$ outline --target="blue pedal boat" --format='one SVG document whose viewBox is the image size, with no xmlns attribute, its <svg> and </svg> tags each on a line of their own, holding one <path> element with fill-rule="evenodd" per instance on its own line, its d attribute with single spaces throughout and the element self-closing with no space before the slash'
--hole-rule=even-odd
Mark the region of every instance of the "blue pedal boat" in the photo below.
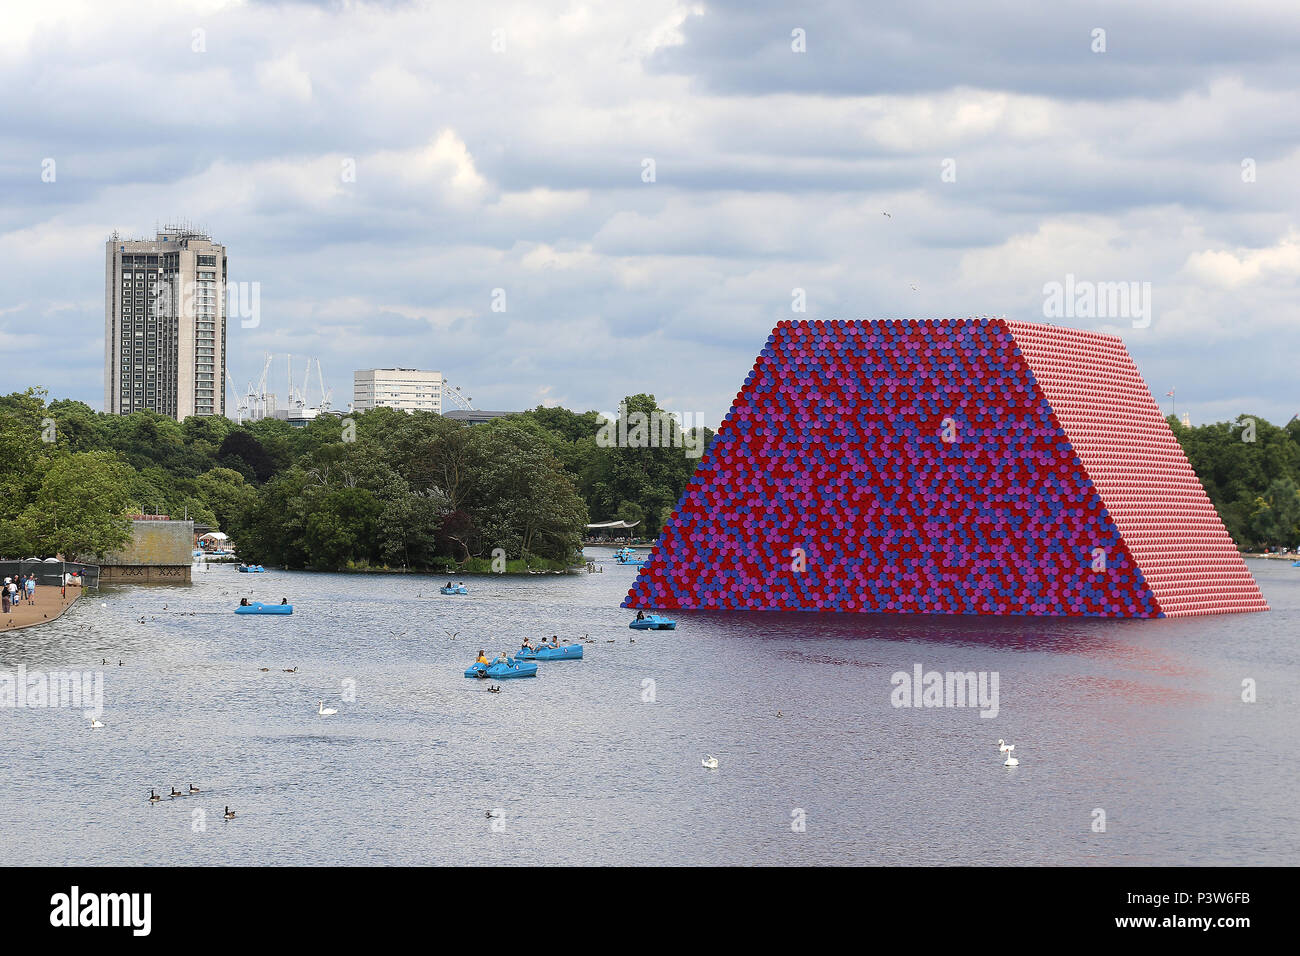
<svg viewBox="0 0 1300 956">
<path fill-rule="evenodd" d="M 630 628 L 640 630 L 672 630 L 676 628 L 677 621 L 653 615 L 649 615 L 644 618 L 639 620 L 634 619 L 629 625 Z"/>
<path fill-rule="evenodd" d="M 261 614 L 288 615 L 293 613 L 293 604 L 278 604 L 270 605 L 254 602 L 248 605 L 241 605 L 234 609 L 236 614 Z"/>
<path fill-rule="evenodd" d="M 476 662 L 466 669 L 464 676 L 468 678 L 491 678 L 496 680 L 530 677 L 536 676 L 539 667 L 534 663 L 517 661 L 513 658 L 508 658 L 506 662 L 494 661 L 486 666 Z"/>
<path fill-rule="evenodd" d="M 583 658 L 583 648 L 581 644 L 568 644 L 557 647 L 553 647 L 545 645 L 535 648 L 522 648 L 514 654 L 517 660 L 535 660 L 539 661 L 562 660 L 578 660 Z"/>
</svg>

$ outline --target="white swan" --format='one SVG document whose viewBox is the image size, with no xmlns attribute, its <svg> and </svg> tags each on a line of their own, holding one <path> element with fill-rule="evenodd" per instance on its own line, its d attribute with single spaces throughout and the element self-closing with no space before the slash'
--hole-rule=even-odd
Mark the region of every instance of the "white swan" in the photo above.
<svg viewBox="0 0 1300 956">
<path fill-rule="evenodd" d="M 717 769 L 719 764 L 717 759 L 711 755 L 701 761 L 703 767 L 707 769 Z"/>
<path fill-rule="evenodd" d="M 94 729 L 103 729 L 106 725 L 101 721 L 96 718 L 92 717 L 91 720 L 91 727 Z"/>
<path fill-rule="evenodd" d="M 323 708 L 323 700 L 318 702 L 318 714 L 324 716 L 335 715 L 338 711 L 333 708 Z"/>
<path fill-rule="evenodd" d="M 997 742 L 1001 753 L 1008 753 L 1015 749 L 1015 745 L 1008 745 L 1003 739 L 999 739 Z"/>
<path fill-rule="evenodd" d="M 1008 755 L 1003 765 L 1005 767 L 1013 767 L 1018 766 L 1019 762 L 1017 758 Z"/>
</svg>

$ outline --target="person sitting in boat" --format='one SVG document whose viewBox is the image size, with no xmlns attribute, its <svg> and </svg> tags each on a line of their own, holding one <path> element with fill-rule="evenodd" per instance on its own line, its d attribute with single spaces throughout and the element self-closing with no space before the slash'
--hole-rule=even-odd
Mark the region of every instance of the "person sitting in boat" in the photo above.
<svg viewBox="0 0 1300 956">
<path fill-rule="evenodd" d="M 478 664 L 487 665 L 491 662 L 486 658 L 484 650 L 480 649 L 476 662 Z"/>
<path fill-rule="evenodd" d="M 450 581 L 446 585 L 446 589 L 449 590 L 453 589 L 453 585 Z"/>
<path fill-rule="evenodd" d="M 466 586 L 462 582 L 458 582 L 457 587 L 458 589 L 462 589 Z"/>
<path fill-rule="evenodd" d="M 550 647 L 555 648 L 559 647 L 557 635 L 553 635 L 550 642 Z"/>
<path fill-rule="evenodd" d="M 497 659 L 495 663 L 502 664 L 508 664 L 509 662 L 508 656 L 506 652 L 502 651 Z"/>
<path fill-rule="evenodd" d="M 251 606 L 249 601 L 247 597 L 241 599 L 241 606 Z"/>
<path fill-rule="evenodd" d="M 531 638 L 525 637 L 521 644 L 521 650 L 534 650 L 535 648 L 530 639 Z"/>
<path fill-rule="evenodd" d="M 282 605 L 286 605 L 289 603 L 287 599 L 287 597 L 283 597 L 281 603 Z"/>
<path fill-rule="evenodd" d="M 638 611 L 636 618 L 637 622 L 638 621 L 644 620 L 646 616 L 643 611 Z"/>
</svg>

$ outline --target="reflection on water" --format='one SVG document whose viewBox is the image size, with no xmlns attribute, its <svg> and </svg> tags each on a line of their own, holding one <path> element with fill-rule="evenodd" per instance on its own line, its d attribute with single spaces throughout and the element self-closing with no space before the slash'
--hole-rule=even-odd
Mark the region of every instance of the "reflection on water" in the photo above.
<svg viewBox="0 0 1300 956">
<path fill-rule="evenodd" d="M 0 808 L 5 862 L 20 863 L 816 863 L 1300 863 L 1300 814 L 1295 807 L 1300 571 L 1280 563 L 1252 562 L 1273 613 L 1156 621 L 683 613 L 676 632 L 632 632 L 618 604 L 636 573 L 592 548 L 604 574 L 473 579 L 469 596 L 439 596 L 434 577 L 238 573 L 228 566 L 197 573 L 192 587 L 125 588 L 87 597 L 57 623 L 3 637 L 0 668 L 103 670 L 106 728 L 93 732 L 79 712 L 56 709 L 0 709 Z M 894 708 L 891 674 L 924 670 L 999 673 L 999 716 L 981 719 L 977 708 Z M 480 647 L 490 654 L 551 633 L 587 642 L 584 661 L 542 663 L 537 679 L 503 682 L 499 695 L 460 675 Z M 292 617 L 242 617 L 230 610 L 244 597 L 296 604 Z M 203 792 L 150 806 L 147 792 L 192 784 Z M 1004 770 L 995 740 L 1014 741 L 1021 766 Z M 1258 703 L 1241 703 L 1242 681 L 1258 685 Z M 1090 831 L 1095 807 L 1106 810 L 1107 832 Z M 716 772 L 699 766 L 706 753 L 720 759 Z M 791 828 L 796 809 L 806 815 L 806 831 Z M 225 804 L 238 810 L 236 821 L 220 820 Z M 340 714 L 317 716 L 319 699 Z"/>
</svg>

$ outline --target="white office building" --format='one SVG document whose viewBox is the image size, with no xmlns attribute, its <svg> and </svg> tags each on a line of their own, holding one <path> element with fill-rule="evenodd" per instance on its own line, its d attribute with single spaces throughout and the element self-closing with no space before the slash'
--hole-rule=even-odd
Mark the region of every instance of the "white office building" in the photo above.
<svg viewBox="0 0 1300 956">
<path fill-rule="evenodd" d="M 442 414 L 443 377 L 441 372 L 401 368 L 378 368 L 354 371 L 354 411 L 363 411 L 380 407 L 393 408 L 409 412 L 424 411 Z"/>
<path fill-rule="evenodd" d="M 191 415 L 220 415 L 225 414 L 226 343 L 225 289 L 227 266 L 226 247 L 185 226 L 160 230 L 153 240 L 123 240 L 115 234 L 106 245 L 104 411 L 122 415 L 146 409 L 181 420 Z"/>
</svg>

